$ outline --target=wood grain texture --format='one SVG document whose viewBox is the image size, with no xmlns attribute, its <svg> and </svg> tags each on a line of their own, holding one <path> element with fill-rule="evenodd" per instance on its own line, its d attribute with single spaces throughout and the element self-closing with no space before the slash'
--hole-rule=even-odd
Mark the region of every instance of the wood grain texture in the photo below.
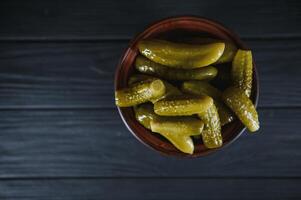
<svg viewBox="0 0 301 200">
<path fill-rule="evenodd" d="M 300 199 L 301 195 L 300 188 L 301 180 L 273 179 L 204 179 L 200 180 L 194 179 L 147 179 L 97 179 L 89 180 L 85 179 L 81 180 L 76 179 L 58 180 L 53 180 L 44 179 L 40 180 L 5 180 L 0 183 L 1 195 L 5 200 L 25 199 L 38 200 L 76 200 L 87 199 L 91 200 L 108 199 L 123 199 L 127 200 L 138 199 L 152 200 L 150 199 L 165 200 L 183 199 L 188 200 L 198 199 L 215 200 L 223 199 L 224 200 L 269 200 Z"/>
<path fill-rule="evenodd" d="M 220 21 L 236 31 L 244 37 L 254 37 L 258 38 L 267 37 L 301 37 L 301 30 L 299 27 L 301 7 L 300 1 L 294 0 L 287 1 L 283 0 L 276 1 L 270 0 L 263 1 L 259 0 L 248 1 L 248 2 L 236 0 L 226 1 L 217 0 L 203 1 L 193 0 L 188 2 L 184 1 L 155 0 L 149 1 L 137 1 L 107 0 L 99 1 L 95 0 L 85 1 L 76 0 L 60 1 L 25 1 L 12 0 L 8 1 L 1 1 L 0 6 L 0 40 L 62 40 L 85 39 L 89 40 L 94 39 L 117 39 L 124 38 L 128 39 L 138 32 L 142 31 L 148 24 L 160 19 L 176 15 L 200 15 Z"/>
<path fill-rule="evenodd" d="M 0 5 L 0 166 L 0 199 L 62 200 L 91 199 L 198 199 L 265 199 L 300 199 L 301 163 L 300 129 L 301 103 L 301 67 L 301 31 L 300 27 L 301 13 L 301 0 L 267 0 L 241 1 L 237 0 L 223 1 L 219 0 L 201 1 L 197 0 L 185 1 L 156 0 L 148 1 L 97 0 L 35 1 L 1 0 Z M 220 21 L 238 33 L 251 47 L 259 70 L 260 86 L 259 116 L 262 123 L 258 134 L 252 135 L 245 133 L 233 144 L 223 151 L 204 158 L 183 160 L 161 156 L 141 144 L 127 131 L 114 107 L 113 84 L 114 71 L 118 61 L 129 40 L 136 34 L 142 31 L 148 24 L 165 17 L 188 14 L 203 16 Z"/>
<path fill-rule="evenodd" d="M 73 43 L 1 43 L 0 48 L 0 108 L 74 108 L 110 108 L 114 107 L 113 82 L 115 70 L 119 59 L 128 42 Z M 249 40 L 247 42 L 253 51 L 259 72 L 260 86 L 260 94 L 259 107 L 297 107 L 301 106 L 300 89 L 301 63 L 301 40 Z"/>
<path fill-rule="evenodd" d="M 1 153 L 0 162 L 0 178 L 37 177 L 156 177 L 188 177 L 193 178 L 218 177 L 300 177 L 301 173 L 300 119 L 301 109 L 280 109 L 276 110 L 264 109 L 258 110 L 261 122 L 261 128 L 259 132 L 252 135 L 245 133 L 234 143 L 221 152 L 200 159 L 182 159 L 162 156 L 139 143 L 126 129 L 119 118 L 116 110 L 106 109 L 92 110 L 46 110 L 42 111 L 36 110 L 12 110 L 0 112 L 0 142 L 0 149 Z"/>
</svg>

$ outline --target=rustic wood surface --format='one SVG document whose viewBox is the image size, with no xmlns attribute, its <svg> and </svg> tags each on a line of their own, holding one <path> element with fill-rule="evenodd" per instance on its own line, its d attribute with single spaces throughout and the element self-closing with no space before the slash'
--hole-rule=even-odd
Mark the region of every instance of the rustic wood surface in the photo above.
<svg viewBox="0 0 301 200">
<path fill-rule="evenodd" d="M 59 200 L 94 199 L 263 199 L 300 199 L 301 163 L 301 66 L 301 1 L 293 0 L 283 1 L 223 1 L 219 0 L 201 1 L 196 0 L 186 1 L 156 0 L 146 2 L 142 1 L 119 1 L 115 0 L 95 1 L 27 1 L 5 0 L 0 2 L 0 173 L 0 199 L 55 199 Z M 253 51 L 259 72 L 260 85 L 259 113 L 261 124 L 259 134 L 251 135 L 246 132 L 233 144 L 221 152 L 200 159 L 180 159 L 161 156 L 139 143 L 127 130 L 120 118 L 114 105 L 113 88 L 114 70 L 123 51 L 132 37 L 145 28 L 148 24 L 165 17 L 184 14 L 204 16 L 221 22 L 238 33 Z"/>
</svg>

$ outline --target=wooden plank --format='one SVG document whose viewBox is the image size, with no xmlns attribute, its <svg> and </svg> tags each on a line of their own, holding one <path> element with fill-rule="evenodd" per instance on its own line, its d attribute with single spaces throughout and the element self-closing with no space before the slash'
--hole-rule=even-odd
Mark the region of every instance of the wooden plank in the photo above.
<svg viewBox="0 0 301 200">
<path fill-rule="evenodd" d="M 1 43 L 0 48 L 0 107 L 5 109 L 10 108 L 110 108 L 114 107 L 113 81 L 115 68 L 120 57 L 127 44 L 127 40 L 123 42 L 76 43 Z M 254 52 L 254 56 L 259 70 L 260 82 L 260 107 L 296 107 L 301 106 L 301 100 L 300 96 L 301 92 L 301 67 L 301 59 L 299 55 L 301 54 L 301 40 L 248 40 L 247 42 Z"/>
<path fill-rule="evenodd" d="M 252 135 L 245 133 L 233 144 L 218 153 L 198 159 L 181 159 L 163 156 L 149 149 L 137 141 L 126 129 L 119 117 L 116 110 L 106 109 L 92 110 L 47 110 L 43 111 L 35 110 L 9 110 L 0 112 L 0 142 L 1 155 L 0 160 L 0 178 L 39 177 L 188 177 L 192 178 L 215 177 L 301 177 L 301 148 L 300 123 L 301 109 L 259 109 L 261 125 L 260 132 Z"/>
<path fill-rule="evenodd" d="M 300 199 L 301 195 L 300 187 L 301 181 L 300 179 L 226 179 L 104 179 L 80 180 L 76 179 L 66 180 L 9 180 L 1 181 L 0 185 L 2 197 L 7 200 L 24 199 L 38 200 L 42 199 L 44 200 L 53 199 L 57 200 L 98 199 L 143 199 L 148 200 L 155 199 L 159 200 L 190 199 L 200 199 L 216 200 L 220 199 L 227 200 L 254 200 L 266 200 Z"/>
<path fill-rule="evenodd" d="M 301 19 L 300 10 L 301 6 L 300 1 L 295 0 L 285 1 L 261 0 L 245 1 L 233 0 L 224 2 L 219 0 L 203 1 L 193 0 L 188 2 L 184 1 L 158 0 L 154 0 L 150 2 L 139 1 L 105 0 L 100 2 L 96 0 L 87 1 L 83 2 L 78 0 L 60 1 L 36 1 L 32 0 L 24 1 L 11 0 L 9 1 L 1 1 L 0 6 L 0 15 L 2 20 L 0 20 L 0 40 L 50 40 L 97 39 L 109 39 L 130 38 L 137 33 L 141 31 L 149 24 L 157 20 L 167 17 L 178 15 L 199 15 L 214 19 L 222 22 L 236 31 L 244 37 L 301 37 L 301 30 L 299 24 Z"/>
</svg>

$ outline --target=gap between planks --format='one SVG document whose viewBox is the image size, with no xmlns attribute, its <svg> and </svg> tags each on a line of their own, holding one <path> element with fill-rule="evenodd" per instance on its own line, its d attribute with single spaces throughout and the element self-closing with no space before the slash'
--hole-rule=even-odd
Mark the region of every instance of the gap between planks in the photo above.
<svg viewBox="0 0 301 200">
<path fill-rule="evenodd" d="M 114 42 L 124 42 L 129 41 L 135 37 L 134 35 L 132 38 L 128 37 L 121 38 L 97 37 L 60 37 L 62 38 L 54 37 L 6 37 L 4 38 L 0 37 L 0 43 L 82 43 L 93 43 Z M 263 41 L 286 40 L 300 40 L 301 36 L 297 35 L 286 35 L 284 36 L 273 36 L 267 37 L 263 36 L 251 37 L 241 37 L 242 40 L 249 41 L 258 41 L 265 40 Z"/>
<path fill-rule="evenodd" d="M 269 180 L 301 180 L 301 176 L 288 177 L 284 176 L 276 176 L 272 177 L 260 176 L 255 176 L 247 177 L 249 176 L 229 177 L 215 177 L 211 176 L 205 177 L 207 176 L 197 177 L 199 176 L 193 177 L 173 177 L 152 176 L 138 177 L 124 176 L 120 177 L 116 176 L 109 177 L 99 176 L 88 176 L 84 177 L 68 176 L 64 177 L 62 176 L 56 177 L 40 176 L 38 177 L 0 177 L 1 182 L 2 181 L 21 180 L 75 180 L 154 180 L 158 179 L 167 180 L 204 180 L 202 179 L 209 180 L 247 180 L 245 179 L 252 180 L 262 179 Z"/>
</svg>

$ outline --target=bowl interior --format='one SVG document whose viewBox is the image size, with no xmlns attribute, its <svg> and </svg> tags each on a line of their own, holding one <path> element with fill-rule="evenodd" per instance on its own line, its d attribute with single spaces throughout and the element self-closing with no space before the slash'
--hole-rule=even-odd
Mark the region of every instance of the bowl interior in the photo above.
<svg viewBox="0 0 301 200">
<path fill-rule="evenodd" d="M 138 42 L 143 39 L 157 38 L 175 41 L 183 41 L 183 39 L 205 36 L 231 41 L 236 44 L 239 49 L 248 49 L 242 42 L 237 35 L 218 23 L 206 19 L 195 17 L 177 17 L 175 18 L 169 18 L 153 24 L 140 34 L 133 39 L 120 60 L 115 76 L 115 89 L 120 89 L 128 86 L 128 79 L 135 71 L 134 62 L 136 57 L 139 53 L 137 46 Z M 222 127 L 223 143 L 224 141 L 223 147 L 216 149 L 207 149 L 200 140 L 194 141 L 196 145 L 195 146 L 194 154 L 191 155 L 183 153 L 178 150 L 164 138 L 157 134 L 145 128 L 136 121 L 133 110 L 132 108 L 118 108 L 121 117 L 127 127 L 136 138 L 146 145 L 164 154 L 185 157 L 195 157 L 205 155 L 221 149 L 229 144 L 237 138 L 238 138 L 245 128 L 240 121 L 236 119 L 232 122 Z M 257 71 L 253 60 L 253 85 L 251 97 L 254 104 L 257 105 L 258 95 L 258 86 Z M 229 69 L 229 63 L 220 65 L 219 67 L 224 67 Z M 218 86 L 222 88 L 223 84 Z"/>
</svg>

